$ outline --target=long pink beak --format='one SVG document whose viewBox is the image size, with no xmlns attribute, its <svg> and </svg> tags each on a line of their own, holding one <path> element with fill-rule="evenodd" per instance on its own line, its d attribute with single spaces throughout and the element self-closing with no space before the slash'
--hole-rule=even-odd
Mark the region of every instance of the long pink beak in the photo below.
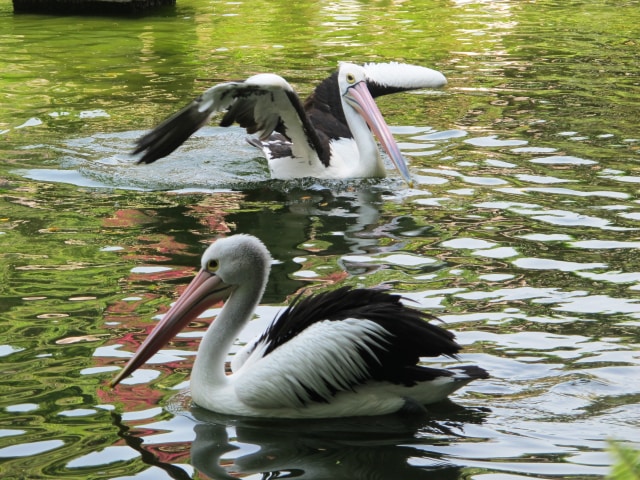
<svg viewBox="0 0 640 480">
<path fill-rule="evenodd" d="M 359 82 L 346 90 L 345 98 L 348 102 L 365 120 L 392 161 L 398 171 L 411 188 L 413 185 L 413 181 L 404 158 L 391 132 L 368 89 L 365 82 Z"/>
<path fill-rule="evenodd" d="M 231 292 L 231 287 L 225 284 L 216 275 L 202 269 L 191 282 L 187 288 L 143 343 L 134 355 L 116 377 L 109 384 L 114 387 L 141 366 L 154 354 L 174 337 L 189 323 L 194 320 L 208 308 L 218 302 L 227 298 Z"/>
</svg>

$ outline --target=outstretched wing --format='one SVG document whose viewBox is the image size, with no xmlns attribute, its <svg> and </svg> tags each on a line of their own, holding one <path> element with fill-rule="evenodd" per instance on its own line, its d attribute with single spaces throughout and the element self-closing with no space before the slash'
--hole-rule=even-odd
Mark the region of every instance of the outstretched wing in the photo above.
<svg viewBox="0 0 640 480">
<path fill-rule="evenodd" d="M 144 153 L 138 163 L 151 163 L 170 154 L 181 145 L 197 130 L 206 124 L 216 112 L 227 110 L 219 125 L 228 126 L 236 122 L 251 134 L 257 134 L 261 140 L 265 140 L 274 132 L 280 133 L 293 142 L 315 145 L 318 141 L 314 134 L 298 97 L 289 84 L 281 77 L 271 74 L 258 74 L 242 82 L 228 82 L 217 85 L 209 89 L 181 110 L 168 118 L 137 141 L 133 154 Z"/>
<path fill-rule="evenodd" d="M 344 288 L 305 299 L 286 310 L 255 345 L 254 350 L 237 372 L 234 372 L 237 394 L 244 403 L 263 408 L 298 408 L 314 402 L 329 402 L 337 392 L 353 390 L 359 385 L 372 381 L 388 382 L 410 386 L 416 383 L 453 374 L 446 370 L 417 366 L 420 357 L 441 355 L 454 356 L 460 349 L 452 333 L 427 321 L 428 315 L 402 305 L 399 296 L 368 290 Z"/>
</svg>

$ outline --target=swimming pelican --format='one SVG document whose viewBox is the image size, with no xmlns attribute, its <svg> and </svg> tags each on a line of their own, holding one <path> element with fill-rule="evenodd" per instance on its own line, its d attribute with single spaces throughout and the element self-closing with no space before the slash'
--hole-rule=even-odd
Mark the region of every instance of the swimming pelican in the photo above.
<svg viewBox="0 0 640 480">
<path fill-rule="evenodd" d="M 487 371 L 475 366 L 457 366 L 446 369 L 418 365 L 420 357 L 456 356 L 460 349 L 452 333 L 427 321 L 431 315 L 402 305 L 400 296 L 369 289 L 343 288 L 294 301 L 264 332 L 235 355 L 231 364 L 233 374 L 225 374 L 225 358 L 238 334 L 251 317 L 264 292 L 272 260 L 267 248 L 256 237 L 240 234 L 218 240 L 207 249 L 202 258 L 202 268 L 184 292 L 113 381 L 113 387 L 139 367 L 189 323 L 214 304 L 226 299 L 224 306 L 203 337 L 194 364 L 190 380 L 192 400 L 199 406 L 219 413 L 242 416 L 292 418 L 320 418 L 387 414 L 440 401 L 474 379 L 488 377 Z"/>
<path fill-rule="evenodd" d="M 250 134 L 258 134 L 248 142 L 260 149 L 267 160 L 272 177 L 279 179 L 310 177 L 331 179 L 383 177 L 387 174 L 371 131 L 375 134 L 403 178 L 411 185 L 411 178 L 405 161 L 374 100 L 376 96 L 422 88 L 440 88 L 447 84 L 446 78 L 440 72 L 423 67 L 392 62 L 388 63 L 371 63 L 361 66 L 350 63 L 340 63 L 339 70 L 319 84 L 303 104 L 287 80 L 275 74 L 258 74 L 243 81 L 222 83 L 209 89 L 185 107 L 138 140 L 133 155 L 144 152 L 138 163 L 150 163 L 170 154 L 183 143 L 198 129 L 208 123 L 215 112 L 226 110 L 219 125 L 226 127 L 236 122 Z"/>
</svg>

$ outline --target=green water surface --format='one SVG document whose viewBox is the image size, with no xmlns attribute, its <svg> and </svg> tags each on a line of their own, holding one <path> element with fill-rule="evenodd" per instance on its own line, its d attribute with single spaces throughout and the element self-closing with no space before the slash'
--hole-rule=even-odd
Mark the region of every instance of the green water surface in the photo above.
<svg viewBox="0 0 640 480">
<path fill-rule="evenodd" d="M 640 1 L 355 1 L 321 2 L 178 0 L 177 5 L 134 18 L 13 14 L 10 1 L 0 2 L 0 473 L 2 479 L 314 478 L 514 480 L 528 478 L 600 478 L 609 472 L 608 439 L 640 443 L 640 413 L 640 232 Z M 465 348 L 462 360 L 489 369 L 492 378 L 470 384 L 420 424 L 377 421 L 301 425 L 245 422 L 190 411 L 178 393 L 185 387 L 203 324 L 192 326 L 136 377 L 111 391 L 106 385 L 192 276 L 204 248 L 218 235 L 250 233 L 261 237 L 277 261 L 255 321 L 238 343 L 247 342 L 297 291 L 318 291 L 344 285 L 381 286 L 400 293 L 443 318 Z M 399 61 L 440 69 L 450 81 L 446 90 L 389 96 L 377 102 L 409 161 L 417 185 L 411 190 L 393 175 L 382 181 L 274 183 L 239 129 L 207 127 L 174 155 L 150 166 L 135 166 L 128 154 L 135 139 L 212 84 L 270 71 L 286 77 L 304 97 L 343 60 L 360 62 Z"/>
</svg>

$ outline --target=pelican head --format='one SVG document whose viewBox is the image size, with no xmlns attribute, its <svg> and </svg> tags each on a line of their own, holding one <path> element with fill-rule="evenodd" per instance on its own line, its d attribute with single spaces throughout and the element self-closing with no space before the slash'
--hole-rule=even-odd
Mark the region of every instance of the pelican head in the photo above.
<svg viewBox="0 0 640 480">
<path fill-rule="evenodd" d="M 145 340 L 139 349 L 122 370 L 111 383 L 113 387 L 145 363 L 149 358 L 180 332 L 183 328 L 209 308 L 219 302 L 227 299 L 233 295 L 240 297 L 239 302 L 249 314 L 254 310 L 265 289 L 272 260 L 269 252 L 260 240 L 250 235 L 240 234 L 217 240 L 203 253 L 200 270 L 180 297 L 173 305 L 150 335 Z"/>
<path fill-rule="evenodd" d="M 221 284 L 233 289 L 242 284 L 248 284 L 248 277 L 261 278 L 266 281 L 272 259 L 268 250 L 260 240 L 250 235 L 238 234 L 231 237 L 218 239 L 207 248 L 202 256 L 200 273 L 205 272 L 218 278 Z"/>
<path fill-rule="evenodd" d="M 440 88 L 447 84 L 446 78 L 440 72 L 423 67 L 395 63 L 381 64 L 366 64 L 362 66 L 341 61 L 339 68 L 338 75 L 339 90 L 344 100 L 343 106 L 351 107 L 366 123 L 371 131 L 377 138 L 398 171 L 409 186 L 413 185 L 407 164 L 388 126 L 384 120 L 374 100 L 375 96 L 418 88 Z M 358 127 L 358 121 L 345 107 L 345 116 L 350 125 L 354 137 L 360 135 L 360 139 L 356 138 L 357 143 L 363 144 L 364 135 Z M 370 92 L 372 88 L 376 89 L 374 93 Z"/>
</svg>

